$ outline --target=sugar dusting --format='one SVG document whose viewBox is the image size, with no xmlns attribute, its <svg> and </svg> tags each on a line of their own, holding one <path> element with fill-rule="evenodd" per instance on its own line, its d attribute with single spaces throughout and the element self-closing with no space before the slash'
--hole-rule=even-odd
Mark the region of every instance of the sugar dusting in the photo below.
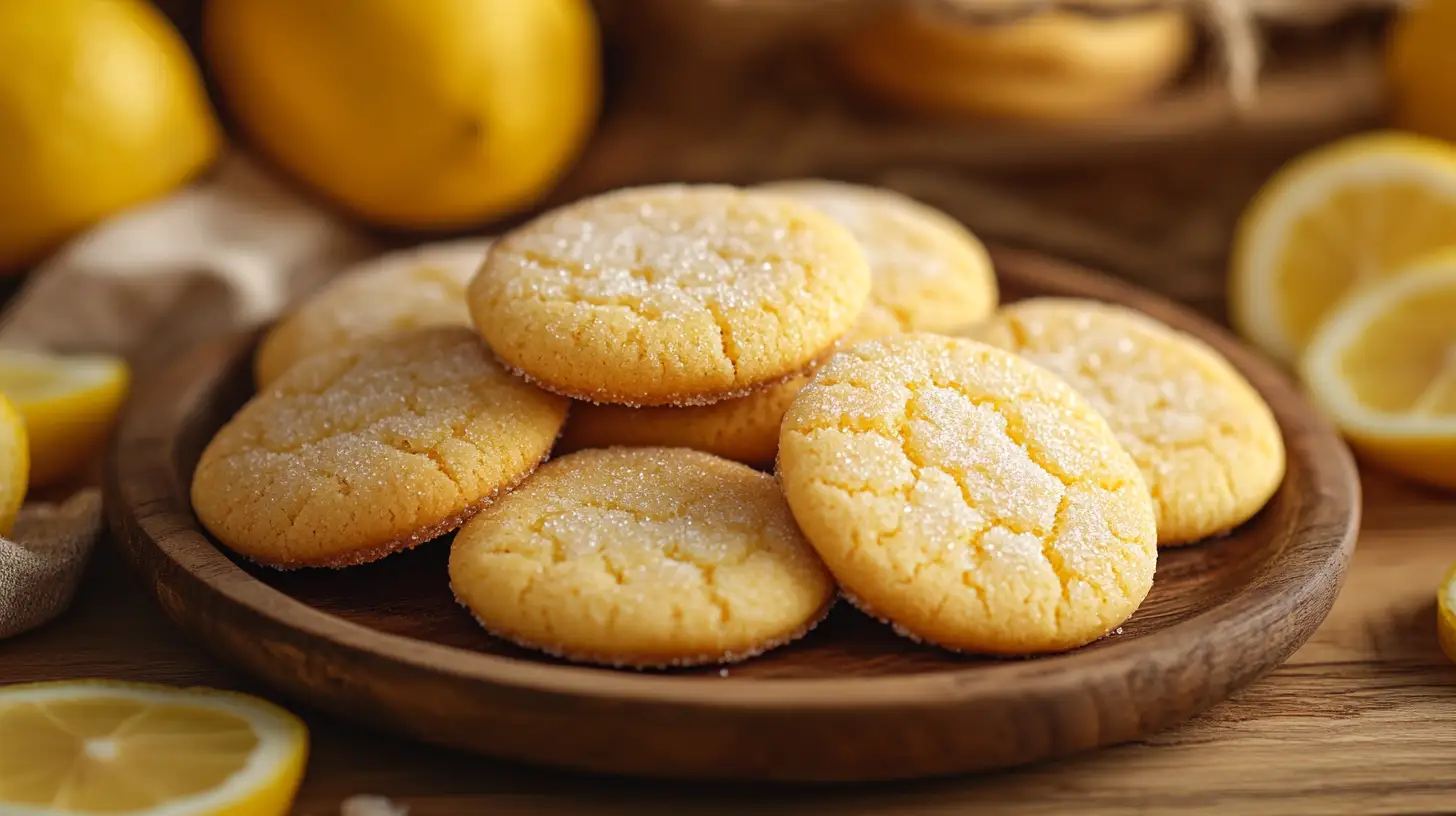
<svg viewBox="0 0 1456 816">
<path fill-rule="evenodd" d="M 1158 507 L 1160 527 L 1172 532 L 1184 527 L 1202 537 L 1239 523 L 1268 496 L 1282 474 L 1283 448 L 1279 430 L 1268 408 L 1241 376 L 1211 350 L 1139 313 L 1123 308 L 1085 301 L 1046 298 L 1021 302 L 1003 309 L 995 318 L 970 331 L 968 336 L 1011 350 L 1062 377 L 1092 403 L 1139 466 Z"/>
<path fill-rule="evenodd" d="M 193 502 L 204 524 L 227 545 L 256 560 L 283 565 L 346 562 L 365 551 L 387 553 L 423 531 L 438 529 L 529 472 L 549 450 L 563 422 L 567 402 L 521 383 L 493 362 L 471 330 L 437 327 L 366 342 L 307 360 L 249 402 L 211 441 L 199 460 L 193 483 Z"/>
<path fill-rule="evenodd" d="M 653 665 L 715 654 L 720 661 L 807 630 L 832 600 L 835 585 L 799 532 L 773 478 L 735 463 L 686 449 L 620 448 L 585 451 L 552 460 L 526 483 L 467 526 L 457 535 L 451 564 L 452 586 L 490 631 L 516 633 L 512 639 L 566 655 L 613 658 L 613 639 L 621 638 L 632 655 L 648 650 L 641 643 L 653 643 L 669 656 L 658 655 Z"/>
<path fill-rule="evenodd" d="M 531 229 L 512 236 L 501 255 L 516 260 L 508 290 L 511 296 L 552 301 L 627 306 L 645 316 L 671 321 L 688 312 L 760 308 L 784 300 L 786 294 L 809 286 L 836 260 L 813 227 L 789 213 L 726 189 L 717 195 L 689 195 L 679 188 L 632 195 L 605 196 L 578 209 L 562 211 Z"/>
<path fill-rule="evenodd" d="M 927 206 L 893 191 L 822 180 L 804 180 L 767 184 L 764 189 L 803 200 L 843 224 L 862 245 L 872 273 L 871 297 L 859 324 L 873 337 L 900 331 L 947 331 L 983 319 L 996 305 L 996 285 L 990 262 L 981 243 L 949 218 Z"/>
<path fill-rule="evenodd" d="M 498 243 L 468 293 L 479 329 L 503 359 L 560 392 L 607 402 L 648 405 L 705 403 L 789 376 L 822 354 L 855 322 L 868 294 L 871 277 L 859 246 L 843 227 L 802 202 L 714 185 L 666 185 L 605 194 L 555 210 L 518 229 Z"/>
<path fill-rule="evenodd" d="M 312 295 L 265 337 L 259 351 L 259 382 L 265 386 L 298 361 L 322 351 L 341 347 L 353 341 L 387 333 L 442 325 L 470 326 L 471 321 L 465 298 L 465 287 L 484 259 L 491 242 L 485 238 L 425 245 L 380 256 L 349 270 Z"/>
<path fill-rule="evenodd" d="M 1131 614 L 1150 586 L 1155 560 L 1151 511 L 1137 471 L 1100 419 L 1065 383 L 1013 356 L 978 344 L 924 335 L 903 335 L 862 345 L 829 361 L 790 410 L 780 464 L 797 515 L 843 583 L 846 593 L 918 637 L 959 648 L 1004 653 L 1096 638 Z"/>
</svg>

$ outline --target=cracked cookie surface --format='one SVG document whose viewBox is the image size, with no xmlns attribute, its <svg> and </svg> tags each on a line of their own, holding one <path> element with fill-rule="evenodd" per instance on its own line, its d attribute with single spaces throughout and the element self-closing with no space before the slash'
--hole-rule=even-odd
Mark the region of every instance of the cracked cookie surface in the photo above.
<svg viewBox="0 0 1456 816">
<path fill-rule="evenodd" d="M 768 184 L 757 189 L 798 198 L 829 215 L 852 232 L 864 251 L 872 274 L 869 300 L 844 345 L 904 331 L 948 332 L 989 316 L 997 304 L 998 288 L 990 260 L 981 242 L 945 214 L 897 193 L 831 181 L 807 180 Z M 583 405 L 573 410 L 562 440 L 567 449 L 621 445 L 662 445 L 690 447 L 758 466 L 772 463 L 776 455 L 781 421 L 791 402 L 813 373 L 809 371 L 783 382 L 738 398 L 701 406 L 640 408 L 612 405 Z"/>
<path fill-rule="evenodd" d="M 466 293 L 475 326 L 502 361 L 549 390 L 588 401 L 635 405 L 708 404 L 781 381 L 819 360 L 853 324 L 866 302 L 870 285 L 867 260 L 851 233 L 824 214 L 792 199 L 715 185 L 663 185 L 612 192 L 559 208 L 515 230 L 496 243 Z"/>
<path fill-rule="evenodd" d="M 491 240 L 479 238 L 428 244 L 379 256 L 342 272 L 269 330 L 260 343 L 255 359 L 254 374 L 258 389 L 265 388 L 300 359 L 374 335 L 440 325 L 471 326 L 465 299 L 465 288 L 483 261 Z"/>
<path fill-rule="evenodd" d="M 943 212 L 894 191 L 825 180 L 807 179 L 771 183 L 756 189 L 800 199 L 829 215 L 851 232 L 864 250 L 871 274 L 871 293 L 856 328 L 865 340 L 900 332 L 948 332 L 988 317 L 998 303 L 998 289 L 993 267 L 984 245 L 970 231 Z"/>
<path fill-rule="evenodd" d="M 1266 402 L 1222 356 L 1197 339 L 1124 307 L 1077 299 L 1041 298 L 1011 304 L 987 321 L 963 332 L 968 337 L 1010 350 L 1055 373 L 1083 394 L 1103 416 L 1141 469 L 1156 508 L 1160 544 L 1167 546 L 1195 541 L 1230 530 L 1252 517 L 1272 496 L 1285 476 L 1286 454 L 1279 426 Z"/>
<path fill-rule="evenodd" d="M 406 549 L 454 529 L 502 491 L 522 480 L 546 457 L 565 419 L 569 401 L 520 381 L 497 363 L 470 328 L 437 326 L 364 341 L 305 359 L 248 402 L 208 443 L 194 472 L 190 496 L 199 519 L 222 544 L 257 563 L 283 568 L 361 564 Z"/>
<path fill-rule="evenodd" d="M 854 603 L 909 636 L 966 652 L 1011 655 L 1061 651 L 1089 643 L 1109 633 L 1132 615 L 1151 588 L 1157 555 L 1153 508 L 1138 468 L 1091 405 L 1059 378 L 1008 352 L 968 340 L 927 334 L 901 334 L 859 345 L 832 358 L 800 393 L 786 415 L 781 433 L 779 465 L 785 495 L 800 526 Z"/>
<path fill-rule="evenodd" d="M 455 596 L 489 632 L 524 646 L 577 661 L 646 668 L 742 660 L 802 636 L 825 615 L 837 594 L 833 579 L 798 530 L 774 477 L 699 451 L 665 448 L 615 448 L 583 451 L 551 460 L 518 488 L 464 526 L 453 541 L 449 573 Z"/>
</svg>

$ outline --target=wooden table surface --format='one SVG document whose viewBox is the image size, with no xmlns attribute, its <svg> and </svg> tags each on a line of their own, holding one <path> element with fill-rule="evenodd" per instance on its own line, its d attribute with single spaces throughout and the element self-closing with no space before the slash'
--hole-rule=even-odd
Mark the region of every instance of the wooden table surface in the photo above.
<svg viewBox="0 0 1456 816">
<path fill-rule="evenodd" d="M 1436 645 L 1434 589 L 1456 556 L 1456 499 L 1367 473 L 1364 527 L 1350 574 L 1333 612 L 1313 639 L 1276 673 L 1197 719 L 1150 740 L 1047 765 L 991 776 L 872 786 L 805 788 L 682 785 L 597 778 L 500 763 L 418 746 L 301 710 L 313 729 L 313 755 L 296 813 L 320 815 L 338 813 L 341 800 L 356 794 L 384 795 L 409 806 L 411 816 L 463 813 L 491 814 L 777 812 L 930 814 L 967 812 L 1116 814 L 1153 812 L 1295 814 L 1456 813 L 1456 670 Z M 41 631 L 0 642 L 0 682 L 12 682 L 95 676 L 264 691 L 209 657 L 168 622 L 106 541 L 93 561 L 74 608 Z"/>
</svg>

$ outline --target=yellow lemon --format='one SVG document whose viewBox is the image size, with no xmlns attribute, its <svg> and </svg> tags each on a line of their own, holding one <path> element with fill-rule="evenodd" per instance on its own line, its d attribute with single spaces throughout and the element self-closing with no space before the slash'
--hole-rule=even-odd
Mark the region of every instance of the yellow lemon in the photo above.
<svg viewBox="0 0 1456 816">
<path fill-rule="evenodd" d="M 1451 660 L 1456 661 L 1456 565 L 1447 573 L 1438 591 L 1438 633 L 1440 645 L 1445 653 Z"/>
<path fill-rule="evenodd" d="M 195 816 L 203 814 L 266 816 L 287 813 L 302 777 L 308 748 L 307 730 L 296 717 L 270 703 L 245 695 L 218 691 L 96 681 L 69 681 L 0 687 L 0 808 L 0 812 L 32 816 L 109 812 Z"/>
<path fill-rule="evenodd" d="M 1364 457 L 1397 473 L 1436 486 L 1456 489 L 1456 316 L 1456 250 L 1430 257 L 1347 299 L 1325 319 L 1309 345 L 1302 364 L 1304 379 L 1317 402 L 1330 413 L 1354 446 Z"/>
<path fill-rule="evenodd" d="M 212 162 L 221 139 L 197 69 L 180 37 L 159 12 L 144 0 L 6 0 L 0 3 L 0 272 L 15 273 L 82 228 L 118 210 L 165 193 Z"/>
<path fill-rule="evenodd" d="M 78 471 L 104 444 L 127 392 L 130 379 L 128 365 L 121 359 L 105 355 L 63 356 L 30 351 L 0 350 L 0 390 L 22 414 L 29 441 L 30 483 L 38 485 L 51 484 Z"/>
<path fill-rule="evenodd" d="M 0 535 L 9 535 L 13 529 L 14 522 L 28 490 L 29 448 L 23 418 L 11 401 L 0 394 Z"/>
<path fill-rule="evenodd" d="M 1456 51 L 1451 44 L 1456 41 L 1456 0 L 1423 0 L 1402 11 L 1390 31 L 1386 59 L 1387 77 L 1394 123 L 1401 128 L 1456 141 Z"/>
<path fill-rule="evenodd" d="M 1245 337 L 1271 355 L 1293 365 L 1326 313 L 1349 293 L 1377 281 L 1430 252 L 1456 240 L 1456 148 L 1434 139 L 1391 132 L 1356 135 L 1304 155 L 1284 167 L 1264 186 L 1241 218 L 1231 255 L 1229 304 L 1232 321 Z"/>
<path fill-rule="evenodd" d="M 204 15 L 205 52 L 231 111 L 254 141 L 300 179 L 368 221 L 396 228 L 447 229 L 485 221 L 528 207 L 546 193 L 585 142 L 596 115 L 600 85 L 597 28 L 588 0 L 211 0 Z"/>
</svg>

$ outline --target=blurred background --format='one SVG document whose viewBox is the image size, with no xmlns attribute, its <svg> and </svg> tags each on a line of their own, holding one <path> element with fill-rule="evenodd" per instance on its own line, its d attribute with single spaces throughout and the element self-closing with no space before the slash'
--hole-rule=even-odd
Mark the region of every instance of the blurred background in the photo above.
<svg viewBox="0 0 1456 816">
<path fill-rule="evenodd" d="M 1 194 L 0 267 L 19 274 L 91 223 L 203 177 L 232 149 L 254 153 L 298 188 L 394 243 L 496 229 L 542 207 L 610 187 L 665 180 L 745 182 L 793 176 L 826 176 L 894 187 L 950 211 L 985 238 L 1040 249 L 1122 275 L 1215 312 L 1221 308 L 1225 255 L 1237 213 L 1275 166 L 1309 147 L 1389 119 L 1386 42 L 1396 2 L 1324 0 L 1077 0 L 558 0 L 156 0 L 154 21 L 145 0 L 8 0 L 8 15 L 45 15 L 44 34 L 0 57 L 0 74 L 59 145 L 0 151 L 6 185 L 35 185 L 29 195 Z M 18 64 L 44 51 L 53 64 L 84 40 L 85 67 L 49 75 Z"/>
<path fill-rule="evenodd" d="M 1456 0 L 342 0 L 0 0 L 0 392 L 15 402 L 29 429 L 33 482 L 43 485 L 93 462 L 132 382 L 211 338 L 268 323 L 346 268 L 392 248 L 462 236 L 494 235 L 548 207 L 612 188 L 666 181 L 743 183 L 820 176 L 895 189 L 947 211 L 987 242 L 1036 250 L 1128 279 L 1220 318 L 1232 317 L 1247 340 L 1289 365 L 1295 357 L 1271 341 L 1281 319 L 1310 322 L 1342 293 L 1456 241 L 1456 37 Z M 1229 272 L 1240 221 L 1274 224 L 1281 262 L 1249 272 L 1268 291 L 1236 293 Z M 1427 393 L 1456 375 L 1447 329 L 1435 326 L 1416 361 Z M 1273 173 L 1296 157 L 1308 158 L 1301 171 L 1345 191 L 1305 202 Z M 1387 128 L 1436 138 L 1350 145 L 1341 137 Z M 1262 214 L 1249 203 L 1273 187 L 1283 203 Z"/>
</svg>

